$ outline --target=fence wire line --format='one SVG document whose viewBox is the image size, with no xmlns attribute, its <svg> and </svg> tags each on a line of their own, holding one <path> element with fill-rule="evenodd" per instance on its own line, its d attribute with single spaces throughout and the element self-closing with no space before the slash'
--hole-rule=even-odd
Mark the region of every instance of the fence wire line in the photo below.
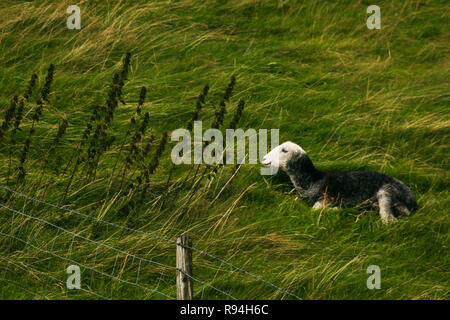
<svg viewBox="0 0 450 320">
<path fill-rule="evenodd" d="M 5 256 L 0 254 L 0 258 L 2 258 L 8 261 L 9 262 L 20 265 L 25 268 L 30 270 L 34 272 L 42 274 L 53 280 L 57 281 L 63 284 L 67 284 L 62 280 L 57 278 L 51 275 L 47 272 L 42 271 L 32 267 L 31 266 L 18 261 Z M 109 298 L 86 289 L 80 287 L 79 289 L 83 291 L 97 296 L 104 299 L 108 300 Z M 44 298 L 48 300 L 48 297 L 44 295 L 39 294 L 35 292 L 29 291 L 29 292 Z M 12 282 L 6 279 L 1 279 L 10 283 L 12 283 Z"/>
<path fill-rule="evenodd" d="M 18 285 L 15 283 L 7 279 L 0 279 L 1 281 L 9 284 L 17 288 L 22 290 L 23 291 L 36 296 L 40 296 L 39 297 L 44 299 L 49 300 L 46 296 L 42 295 L 41 295 L 26 288 Z"/>
<path fill-rule="evenodd" d="M 125 283 L 129 285 L 134 285 L 144 290 L 158 293 L 166 297 L 172 299 L 176 299 L 159 291 L 137 284 L 131 282 L 106 273 L 102 271 L 96 269 L 83 264 L 75 260 L 68 258 L 62 256 L 44 249 L 42 249 L 34 245 L 33 244 L 18 237 L 0 232 L 0 235 L 12 238 L 25 244 L 35 249 L 40 251 L 71 263 L 79 265 L 85 268 L 98 273 L 99 274 L 110 278 L 113 280 L 117 280 L 121 282 Z"/>
<path fill-rule="evenodd" d="M 97 246 L 103 246 L 107 248 L 142 261 L 155 264 L 159 266 L 175 270 L 179 272 L 204 286 L 206 286 L 235 300 L 238 299 L 214 286 L 192 276 L 188 274 L 179 268 L 158 262 L 134 255 L 125 251 L 112 247 L 103 243 L 92 240 L 70 231 L 53 224 L 43 219 L 29 215 L 6 206 L 0 203 L 0 207 L 4 208 L 12 212 L 46 224 L 56 228 L 74 236 L 93 243 L 97 244 Z M 144 286 L 121 279 L 107 274 L 94 268 L 87 266 L 72 259 L 66 258 L 47 250 L 42 249 L 25 240 L 6 233 L 0 232 L 0 235 L 10 237 L 22 242 L 36 249 L 59 258 L 82 266 L 90 270 L 128 284 L 147 290 L 153 291 L 161 294 L 171 299 L 176 299 L 154 289 L 151 289 Z"/>
<path fill-rule="evenodd" d="M 133 229 L 128 227 L 94 217 L 68 208 L 64 208 L 48 202 L 35 198 L 26 195 L 22 193 L 0 184 L 0 188 L 24 198 L 42 204 L 50 206 L 54 208 L 79 215 L 89 219 L 103 223 L 121 229 L 131 232 L 137 233 L 168 242 L 186 248 L 190 249 L 210 258 L 220 262 L 227 265 L 232 268 L 253 278 L 266 284 L 280 291 L 297 299 L 301 300 L 301 298 L 283 288 L 278 286 L 267 280 L 266 280 L 259 276 L 241 268 L 227 261 L 217 257 L 204 251 L 200 249 L 179 243 L 177 241 L 161 236 L 153 234 L 140 230 Z"/>
</svg>

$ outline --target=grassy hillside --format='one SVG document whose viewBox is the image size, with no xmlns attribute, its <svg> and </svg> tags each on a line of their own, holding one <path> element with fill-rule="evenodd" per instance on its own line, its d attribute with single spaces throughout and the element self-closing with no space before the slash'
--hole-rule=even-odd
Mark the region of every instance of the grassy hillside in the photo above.
<svg viewBox="0 0 450 320">
<path fill-rule="evenodd" d="M 27 195 L 113 223 L 173 239 L 182 232 L 191 234 L 194 246 L 257 275 L 305 299 L 449 299 L 449 291 L 449 105 L 449 59 L 448 4 L 444 1 L 377 1 L 381 9 L 381 30 L 368 30 L 366 9 L 370 1 L 127 1 L 76 1 L 81 8 L 82 30 L 68 30 L 66 9 L 74 1 L 4 1 L 0 2 L 0 123 L 7 122 L 0 138 L 0 184 Z M 7 299 L 38 298 L 97 298 L 85 291 L 65 289 L 67 258 L 104 273 L 82 267 L 82 288 L 112 298 L 162 299 L 166 297 L 120 281 L 110 281 L 107 274 L 154 288 L 170 296 L 175 296 L 175 270 L 144 263 L 91 242 L 97 241 L 131 254 L 175 266 L 175 248 L 172 244 L 40 204 L 2 189 L 0 204 L 83 236 L 79 238 L 32 218 L 0 208 L 0 261 L 1 297 Z M 170 160 L 170 131 L 187 127 L 205 83 L 210 87 L 198 116 L 205 130 L 212 125 L 231 77 L 237 78 L 220 129 L 228 128 L 241 99 L 246 102 L 238 128 L 279 128 L 281 141 L 290 140 L 302 146 L 320 170 L 377 170 L 404 181 L 416 194 L 420 210 L 414 215 L 389 226 L 382 225 L 376 212 L 351 209 L 314 211 L 298 198 L 284 173 L 271 177 L 259 175 L 260 165 L 224 166 L 173 166 Z M 281 299 L 289 296 L 218 261 L 194 252 L 194 276 L 240 299 Z M 367 290 L 367 266 L 378 265 L 381 269 L 381 290 Z M 228 298 L 209 288 L 195 283 L 195 299 Z M 141 91 L 146 86 L 145 102 Z"/>
</svg>

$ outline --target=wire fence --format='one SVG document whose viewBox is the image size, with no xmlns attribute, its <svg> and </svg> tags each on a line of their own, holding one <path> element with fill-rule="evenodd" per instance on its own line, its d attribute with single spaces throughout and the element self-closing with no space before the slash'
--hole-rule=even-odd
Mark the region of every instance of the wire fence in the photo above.
<svg viewBox="0 0 450 320">
<path fill-rule="evenodd" d="M 181 244 L 169 238 L 135 229 L 98 218 L 78 211 L 63 207 L 29 196 L 0 184 L 0 189 L 36 204 L 48 207 L 90 220 L 112 229 L 110 234 L 116 235 L 120 232 L 140 235 L 144 238 L 152 238 L 167 244 L 163 249 L 149 248 L 154 254 L 154 258 L 145 258 L 140 254 L 132 253 L 131 249 L 139 251 L 138 244 L 128 250 L 111 245 L 113 237 L 98 241 L 86 235 L 86 229 L 74 233 L 68 226 L 63 227 L 46 219 L 25 213 L 25 209 L 18 210 L 0 202 L 1 219 L 10 219 L 9 228 L 7 223 L 1 224 L 0 236 L 3 238 L 1 248 L 0 261 L 4 269 L 0 281 L 3 285 L 0 298 L 5 299 L 5 290 L 10 286 L 19 290 L 26 296 L 43 299 L 60 298 L 60 291 L 68 296 L 77 294 L 78 290 L 67 290 L 67 275 L 66 270 L 52 268 L 53 259 L 83 268 L 83 274 L 90 273 L 89 283 L 84 283 L 78 291 L 86 295 L 82 298 L 115 299 L 152 299 L 175 299 L 175 273 L 180 272 L 198 285 L 201 290 L 197 296 L 201 300 L 207 291 L 207 296 L 222 299 L 239 299 L 234 294 L 218 288 L 217 284 L 213 285 L 214 280 L 204 281 L 187 273 L 171 264 L 163 253 L 171 247 L 181 246 L 189 249 L 212 261 L 216 261 L 231 268 L 234 272 L 252 279 L 281 293 L 286 297 L 300 299 L 298 296 L 277 285 L 231 263 L 197 248 Z M 27 250 L 26 258 L 16 258 L 15 253 L 18 249 Z M 40 288 L 39 293 L 26 286 L 29 280 L 33 282 L 33 288 Z M 58 289 L 50 290 L 51 283 Z M 79 226 L 79 222 L 73 222 L 74 227 Z M 121 242 L 116 240 L 115 244 Z"/>
</svg>

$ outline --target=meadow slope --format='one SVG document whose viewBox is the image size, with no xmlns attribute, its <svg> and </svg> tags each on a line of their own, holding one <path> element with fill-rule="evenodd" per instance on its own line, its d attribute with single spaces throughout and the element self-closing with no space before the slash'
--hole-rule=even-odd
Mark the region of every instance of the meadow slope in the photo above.
<svg viewBox="0 0 450 320">
<path fill-rule="evenodd" d="M 65 208 L 69 208 L 112 223 L 174 239 L 177 234 L 190 233 L 194 246 L 257 275 L 305 299 L 449 299 L 449 125 L 449 60 L 448 3 L 435 0 L 377 1 L 381 9 L 381 30 L 369 30 L 366 25 L 368 1 L 255 1 L 251 0 L 159 1 L 77 1 L 82 16 L 81 31 L 66 28 L 67 8 L 74 1 L 3 1 L 0 9 L 0 185 Z M 111 279 L 106 274 L 134 283 L 145 284 L 169 296 L 175 296 L 175 270 L 149 264 L 140 265 L 131 255 L 117 253 L 97 245 L 94 241 L 169 265 L 175 265 L 174 245 L 136 232 L 129 232 L 29 200 L 0 188 L 0 294 L 2 298 L 97 299 L 87 291 L 65 289 L 67 258 L 104 273 L 82 267 L 82 287 L 105 297 L 129 299 L 166 299 L 163 295 Z M 241 100 L 245 103 L 241 118 L 237 117 L 237 128 L 280 129 L 280 142 L 290 140 L 302 146 L 320 170 L 377 170 L 405 182 L 417 196 L 419 212 L 390 226 L 383 226 L 376 212 L 351 209 L 314 211 L 296 195 L 286 175 L 261 176 L 260 165 L 173 166 L 170 160 L 170 133 L 177 128 L 187 128 L 205 85 L 210 85 L 198 114 L 204 130 L 212 126 L 229 128 Z M 292 297 L 202 254 L 194 253 L 194 276 L 239 299 L 283 299 Z M 381 270 L 381 290 L 367 290 L 367 266 L 378 265 Z M 193 291 L 196 299 L 228 298 L 211 288 L 196 284 Z M 17 212 L 23 212 L 85 237 L 80 238 Z M 236 80 L 229 100 L 223 97 L 233 75 Z"/>
</svg>

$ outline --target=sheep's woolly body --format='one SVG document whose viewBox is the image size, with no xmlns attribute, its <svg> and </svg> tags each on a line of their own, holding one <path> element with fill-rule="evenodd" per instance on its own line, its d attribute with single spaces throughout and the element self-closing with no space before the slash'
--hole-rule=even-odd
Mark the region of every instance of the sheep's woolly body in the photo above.
<svg viewBox="0 0 450 320">
<path fill-rule="evenodd" d="M 378 172 L 353 171 L 349 172 L 339 171 L 321 171 L 316 168 L 304 150 L 292 142 L 287 142 L 277 147 L 264 157 L 263 164 L 270 166 L 277 165 L 288 174 L 300 196 L 306 200 L 317 209 L 323 208 L 327 206 L 336 207 L 352 207 L 356 206 L 367 207 L 379 207 L 381 219 L 386 224 L 395 221 L 398 216 L 408 215 L 417 210 L 417 205 L 414 194 L 405 184 L 400 181 Z"/>
</svg>

